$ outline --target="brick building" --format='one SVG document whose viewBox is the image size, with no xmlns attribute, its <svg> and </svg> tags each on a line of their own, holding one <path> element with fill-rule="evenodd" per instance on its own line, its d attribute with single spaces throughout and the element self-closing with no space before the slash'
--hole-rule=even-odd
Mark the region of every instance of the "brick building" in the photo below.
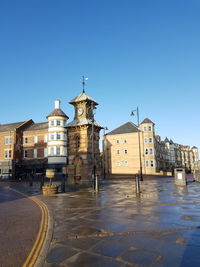
<svg viewBox="0 0 200 267">
<path fill-rule="evenodd" d="M 97 107 L 98 103 L 90 97 L 84 92 L 69 103 L 74 105 L 75 111 L 74 119 L 71 123 L 67 123 L 68 117 L 61 109 L 59 100 L 55 100 L 55 108 L 47 117 L 47 122 L 36 123 L 32 120 L 22 122 L 0 125 L 0 177 L 3 178 L 13 177 L 17 178 L 30 172 L 39 173 L 45 173 L 47 168 L 56 169 L 57 174 L 63 173 L 63 167 L 69 174 L 69 179 L 70 183 L 84 183 L 92 180 L 92 175 L 93 169 L 99 176 L 101 173 L 101 167 L 99 145 L 99 133 L 102 128 L 94 119 L 94 115 L 93 110 Z"/>
</svg>

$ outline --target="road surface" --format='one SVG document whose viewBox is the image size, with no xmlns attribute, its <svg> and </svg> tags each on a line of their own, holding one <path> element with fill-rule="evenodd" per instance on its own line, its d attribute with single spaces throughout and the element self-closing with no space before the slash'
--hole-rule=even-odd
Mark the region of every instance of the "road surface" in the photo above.
<svg viewBox="0 0 200 267">
<path fill-rule="evenodd" d="M 11 266 L 22 266 L 31 250 L 33 246 L 38 233 L 40 224 L 41 216 L 41 212 L 39 206 L 34 202 L 30 199 L 12 190 L 8 187 L 8 183 L 1 182 L 0 185 L 0 266 L 4 267 Z"/>
</svg>

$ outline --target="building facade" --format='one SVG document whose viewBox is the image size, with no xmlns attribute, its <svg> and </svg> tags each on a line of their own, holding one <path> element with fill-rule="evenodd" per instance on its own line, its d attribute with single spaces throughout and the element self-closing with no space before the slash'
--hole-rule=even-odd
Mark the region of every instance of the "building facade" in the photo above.
<svg viewBox="0 0 200 267">
<path fill-rule="evenodd" d="M 101 165 L 99 146 L 99 133 L 102 128 L 94 119 L 94 110 L 98 104 L 95 100 L 90 97 L 84 92 L 70 102 L 75 107 L 75 114 L 73 122 L 67 123 L 68 117 L 60 107 L 60 101 L 56 99 L 54 109 L 47 117 L 47 122 L 36 123 L 32 120 L 16 123 L 0 125 L 0 177 L 3 178 L 13 177 L 18 178 L 29 173 L 45 173 L 47 168 L 56 170 L 57 174 L 68 174 L 68 182 L 72 184 L 90 183 L 92 180 L 92 175 L 101 175 L 102 170 Z"/>
<path fill-rule="evenodd" d="M 167 138 L 165 140 L 161 140 L 160 136 L 155 134 L 155 124 L 150 119 L 146 118 L 142 122 L 138 127 L 131 122 L 128 122 L 108 133 L 103 138 L 104 167 L 106 174 L 133 174 L 140 173 L 140 167 L 142 170 L 143 174 L 152 175 L 171 175 L 176 167 L 184 167 L 187 172 L 194 172 L 198 167 L 198 162 L 199 158 L 198 151 L 196 147 L 183 146 L 172 141 Z M 139 139 L 140 141 L 140 147 L 139 144 Z"/>
</svg>

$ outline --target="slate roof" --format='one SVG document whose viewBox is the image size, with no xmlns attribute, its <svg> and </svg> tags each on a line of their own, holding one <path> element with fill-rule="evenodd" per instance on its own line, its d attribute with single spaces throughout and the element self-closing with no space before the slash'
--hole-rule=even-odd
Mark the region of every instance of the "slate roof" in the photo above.
<svg viewBox="0 0 200 267">
<path fill-rule="evenodd" d="M 13 131 L 25 123 L 27 121 L 22 121 L 24 122 L 19 122 L 7 124 L 0 125 L 0 132 L 6 132 Z"/>
<path fill-rule="evenodd" d="M 66 125 L 66 127 L 71 127 L 76 126 L 87 125 L 89 125 L 87 124 L 92 125 L 92 120 L 86 118 L 82 118 L 80 119 L 76 119 Z M 99 124 L 95 121 L 94 120 L 94 125 L 102 129 L 105 128 Z"/>
<path fill-rule="evenodd" d="M 48 122 L 43 122 L 39 123 L 34 123 L 25 129 L 24 131 L 28 131 L 43 130 L 48 129 Z"/>
<path fill-rule="evenodd" d="M 105 135 L 113 135 L 118 134 L 131 133 L 140 131 L 136 125 L 131 122 L 128 122 L 124 124 L 115 129 Z"/>
<path fill-rule="evenodd" d="M 170 142 L 168 138 L 166 137 L 164 141 L 164 142 L 168 142 L 169 143 Z"/>
<path fill-rule="evenodd" d="M 76 97 L 69 102 L 69 104 L 72 104 L 77 103 L 83 101 L 89 101 L 94 102 L 95 105 L 98 105 L 98 103 L 92 98 L 85 93 L 82 93 Z"/>
<path fill-rule="evenodd" d="M 55 116 L 59 116 L 64 117 L 68 119 L 68 116 L 60 109 L 54 109 L 47 117 L 47 118 L 50 117 Z"/>
<path fill-rule="evenodd" d="M 153 124 L 155 123 L 150 120 L 151 119 L 146 118 L 139 124 L 151 123 Z"/>
</svg>

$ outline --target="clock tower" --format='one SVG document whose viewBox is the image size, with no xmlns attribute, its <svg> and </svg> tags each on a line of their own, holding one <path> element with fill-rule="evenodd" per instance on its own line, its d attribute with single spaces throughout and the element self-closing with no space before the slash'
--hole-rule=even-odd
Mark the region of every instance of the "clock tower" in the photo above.
<svg viewBox="0 0 200 267">
<path fill-rule="evenodd" d="M 71 100 L 69 103 L 73 105 L 75 111 L 74 120 L 67 124 L 68 140 L 68 161 L 67 165 L 68 177 L 68 184 L 83 184 L 90 185 L 93 183 L 93 179 L 94 175 L 101 176 L 102 171 L 101 166 L 101 161 L 99 147 L 99 135 L 100 131 L 103 127 L 94 120 L 94 112 L 98 104 L 96 101 L 86 94 L 83 89 L 83 93 Z"/>
</svg>

